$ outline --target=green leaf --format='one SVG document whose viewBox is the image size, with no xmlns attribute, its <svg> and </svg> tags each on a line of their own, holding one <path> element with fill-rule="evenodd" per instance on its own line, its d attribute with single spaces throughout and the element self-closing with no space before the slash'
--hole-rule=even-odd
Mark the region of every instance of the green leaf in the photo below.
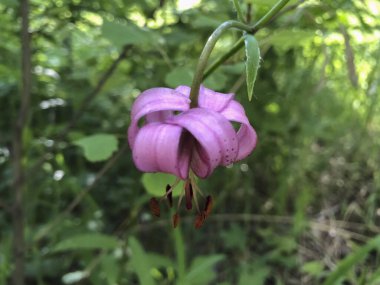
<svg viewBox="0 0 380 285">
<path fill-rule="evenodd" d="M 191 22 L 191 25 L 195 28 L 210 28 L 214 29 L 218 27 L 223 21 L 223 19 L 216 19 L 213 17 L 208 16 L 200 14 L 197 14 L 196 18 Z"/>
<path fill-rule="evenodd" d="M 259 66 L 260 56 L 260 52 L 259 45 L 257 41 L 253 35 L 245 34 L 244 37 L 245 41 L 246 59 L 246 76 L 248 96 L 249 101 L 251 101 L 253 95 L 253 91 L 254 85 L 256 79 L 257 73 Z"/>
<path fill-rule="evenodd" d="M 84 151 L 85 158 L 90 161 L 94 162 L 106 160 L 111 156 L 113 152 L 117 150 L 118 144 L 117 138 L 113 135 L 105 134 L 95 134 L 97 135 L 88 136 L 75 141 L 74 140 L 74 144 L 80 146 Z"/>
<path fill-rule="evenodd" d="M 166 75 L 165 80 L 166 85 L 170 87 L 176 87 L 180 85 L 186 85 L 190 86 L 192 81 L 193 75 L 193 70 L 188 67 L 179 67 L 172 70 Z"/>
<path fill-rule="evenodd" d="M 212 89 L 216 90 L 220 90 L 224 88 L 228 79 L 226 75 L 219 70 L 211 75 L 210 77 L 205 80 L 204 85 L 209 88 Z"/>
<path fill-rule="evenodd" d="M 147 255 L 139 242 L 136 238 L 132 237 L 130 237 L 128 241 L 130 249 L 131 249 L 131 266 L 137 275 L 141 285 L 153 285 L 155 284 L 153 279 L 151 275 L 150 274 L 151 267 L 148 256 Z"/>
<path fill-rule="evenodd" d="M 173 263 L 171 259 L 166 256 L 154 253 L 147 253 L 146 255 L 148 256 L 149 262 L 152 267 L 163 267 L 167 268 L 169 267 L 173 267 Z"/>
<path fill-rule="evenodd" d="M 311 42 L 316 36 L 315 31 L 311 30 L 300 30 L 282 29 L 272 32 L 267 38 L 263 39 L 262 44 L 265 45 L 269 45 L 273 46 L 278 53 L 283 53 L 292 48 L 296 47 L 303 46 Z"/>
<path fill-rule="evenodd" d="M 262 285 L 264 284 L 267 277 L 269 276 L 270 272 L 270 268 L 267 266 L 258 262 L 257 263 L 253 263 L 249 268 L 253 270 L 244 270 L 239 279 L 239 285 L 252 284 L 258 285 Z"/>
<path fill-rule="evenodd" d="M 104 19 L 102 27 L 102 32 L 103 36 L 109 40 L 113 44 L 118 47 L 121 47 L 127 44 L 142 45 L 149 45 L 153 46 L 156 45 L 158 39 L 152 32 L 143 29 L 131 23 L 125 24 L 117 22 L 111 22 Z"/>
<path fill-rule="evenodd" d="M 164 173 L 145 173 L 142 177 L 142 181 L 143 185 L 147 192 L 153 196 L 161 196 L 165 194 L 165 190 L 167 185 L 168 184 L 172 185 L 177 179 L 177 177 L 173 175 Z M 178 196 L 179 196 L 184 186 L 184 182 L 182 180 L 173 190 L 173 197 Z"/>
<path fill-rule="evenodd" d="M 323 284 L 324 285 L 334 285 L 338 283 L 342 279 L 347 276 L 349 271 L 351 271 L 353 266 L 364 260 L 369 252 L 374 249 L 380 249 L 380 236 L 376 236 L 378 237 L 372 239 L 363 246 L 358 248 L 342 260 L 338 264 L 335 270 L 331 273 Z"/>
<path fill-rule="evenodd" d="M 83 234 L 68 238 L 60 242 L 53 248 L 52 252 L 59 252 L 68 250 L 93 249 L 113 249 L 117 248 L 119 244 L 117 239 L 115 237 L 101 234 L 97 233 L 93 233 L 89 234 Z"/>
<path fill-rule="evenodd" d="M 112 255 L 107 255 L 102 257 L 101 263 L 103 272 L 106 272 L 105 277 L 107 281 L 107 284 L 112 285 L 117 283 L 120 273 L 120 266 L 118 263 L 116 258 Z"/>
<path fill-rule="evenodd" d="M 226 256 L 219 254 L 218 255 L 214 255 L 195 258 L 193 261 L 189 271 L 184 279 L 184 283 L 197 284 L 207 284 L 215 278 L 216 274 L 213 268 L 218 262 L 222 261 Z"/>
<path fill-rule="evenodd" d="M 322 262 L 320 261 L 312 261 L 306 263 L 302 266 L 301 271 L 309 274 L 309 275 L 317 277 L 320 276 L 324 269 L 324 266 Z"/>
</svg>

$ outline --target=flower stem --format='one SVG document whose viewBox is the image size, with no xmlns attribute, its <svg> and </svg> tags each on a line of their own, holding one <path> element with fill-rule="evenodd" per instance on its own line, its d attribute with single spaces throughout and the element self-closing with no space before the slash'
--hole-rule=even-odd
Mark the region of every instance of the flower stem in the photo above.
<svg viewBox="0 0 380 285">
<path fill-rule="evenodd" d="M 233 0 L 233 2 L 235 9 L 237 13 L 238 19 L 241 22 L 245 22 L 245 20 L 240 6 L 239 1 L 240 0 Z"/>
<path fill-rule="evenodd" d="M 195 107 L 197 105 L 197 101 L 199 90 L 203 77 L 204 71 L 206 67 L 208 59 L 216 43 L 223 33 L 227 30 L 231 28 L 235 28 L 249 32 L 253 32 L 252 27 L 243 23 L 234 20 L 230 20 L 223 23 L 215 30 L 209 38 L 203 50 L 199 59 L 195 74 L 193 80 L 191 88 L 190 96 L 191 102 L 191 107 Z"/>
<path fill-rule="evenodd" d="M 244 46 L 244 39 L 240 38 L 235 44 L 232 48 L 219 58 L 212 63 L 205 71 L 203 79 L 205 79 L 210 75 L 224 62 L 238 51 Z M 266 14 L 253 26 L 251 34 L 255 34 L 258 30 L 262 28 L 277 14 L 290 0 L 280 0 L 277 4 L 273 6 L 271 10 Z"/>
<path fill-rule="evenodd" d="M 206 69 L 204 73 L 203 80 L 204 80 L 210 75 L 224 62 L 238 51 L 241 49 L 244 44 L 244 39 L 242 36 L 234 45 L 232 48 L 216 60 Z"/>
<path fill-rule="evenodd" d="M 178 273 L 178 284 L 183 284 L 185 275 L 186 273 L 186 256 L 184 242 L 183 237 L 180 226 L 179 224 L 178 227 L 174 229 L 173 230 L 173 236 L 174 240 L 178 269 L 177 267 Z"/>
</svg>

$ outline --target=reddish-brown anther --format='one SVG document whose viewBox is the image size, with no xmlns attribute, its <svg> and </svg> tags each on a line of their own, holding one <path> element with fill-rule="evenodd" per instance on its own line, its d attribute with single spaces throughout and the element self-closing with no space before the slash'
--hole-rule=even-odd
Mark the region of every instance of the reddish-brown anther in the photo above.
<svg viewBox="0 0 380 285">
<path fill-rule="evenodd" d="M 192 186 L 190 182 L 187 182 L 185 186 L 185 192 L 186 208 L 187 210 L 191 210 L 192 208 L 193 191 Z"/>
<path fill-rule="evenodd" d="M 174 227 L 175 229 L 178 225 L 180 220 L 179 214 L 177 213 L 175 213 L 172 218 L 173 229 Z"/>
<path fill-rule="evenodd" d="M 171 187 L 169 184 L 166 187 L 166 196 L 169 203 L 170 209 L 173 205 L 173 201 Z"/>
<path fill-rule="evenodd" d="M 153 215 L 157 217 L 160 217 L 160 208 L 158 200 L 155 198 L 151 198 L 149 204 L 150 210 L 152 214 Z"/>
<path fill-rule="evenodd" d="M 197 229 L 201 228 L 205 220 L 205 218 L 206 218 L 204 213 L 200 213 L 196 216 L 194 224 L 194 227 Z"/>
<path fill-rule="evenodd" d="M 205 217 L 208 217 L 210 214 L 212 210 L 213 205 L 213 201 L 211 196 L 209 195 L 206 197 L 206 201 L 204 211 Z"/>
</svg>

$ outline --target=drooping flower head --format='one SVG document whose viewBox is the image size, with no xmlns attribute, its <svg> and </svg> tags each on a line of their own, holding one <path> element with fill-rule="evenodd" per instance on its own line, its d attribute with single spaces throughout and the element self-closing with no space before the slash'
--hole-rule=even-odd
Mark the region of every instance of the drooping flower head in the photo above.
<svg viewBox="0 0 380 285">
<path fill-rule="evenodd" d="M 257 139 L 256 132 L 250 124 L 241 104 L 235 100 L 233 94 L 223 94 L 201 86 L 198 99 L 198 106 L 190 109 L 190 86 L 180 86 L 175 89 L 165 88 L 152 88 L 141 93 L 133 104 L 131 114 L 131 123 L 128 130 L 128 140 L 132 151 L 134 163 L 138 169 L 145 172 L 161 172 L 173 174 L 179 178 L 188 181 L 192 173 L 201 178 L 207 178 L 218 165 L 227 166 L 248 156 L 256 146 Z M 232 123 L 241 124 L 236 131 Z"/>
</svg>

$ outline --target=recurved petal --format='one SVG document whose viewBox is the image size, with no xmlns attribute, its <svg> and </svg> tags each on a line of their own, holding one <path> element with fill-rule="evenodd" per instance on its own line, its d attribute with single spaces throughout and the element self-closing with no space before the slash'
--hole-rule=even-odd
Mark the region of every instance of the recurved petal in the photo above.
<svg viewBox="0 0 380 285">
<path fill-rule="evenodd" d="M 145 119 L 146 123 L 159 122 L 164 122 L 169 118 L 174 115 L 172 111 L 159 111 L 157 112 L 150 113 L 145 116 Z"/>
<path fill-rule="evenodd" d="M 131 123 L 128 130 L 128 140 L 132 149 L 139 129 L 138 126 L 138 122 L 143 116 L 150 115 L 149 121 L 160 121 L 160 118 L 166 118 L 171 114 L 166 111 L 184 111 L 189 109 L 190 100 L 185 96 L 179 92 L 169 88 L 153 88 L 145 91 L 140 94 L 135 101 L 132 107 L 131 114 Z M 159 112 L 164 112 L 162 114 Z"/>
<path fill-rule="evenodd" d="M 190 94 L 190 92 L 191 88 L 189 86 L 183 85 L 178 86 L 175 90 L 178 92 L 179 92 L 188 98 L 189 98 Z"/>
<path fill-rule="evenodd" d="M 235 161 L 243 159 L 251 153 L 255 147 L 257 142 L 257 135 L 254 129 L 251 125 L 245 113 L 243 106 L 233 99 L 227 106 L 220 114 L 224 116 L 228 120 L 236 122 L 241 123 L 240 129 L 238 130 L 237 135 L 239 145 L 239 149 L 238 154 Z"/>
<path fill-rule="evenodd" d="M 226 94 L 217 92 L 207 88 L 203 86 L 200 87 L 198 102 L 199 107 L 207 109 L 210 109 L 217 112 L 221 112 L 228 104 L 234 97 L 234 94 Z"/>
<path fill-rule="evenodd" d="M 183 129 L 179 126 L 160 123 L 151 123 L 141 128 L 136 137 L 134 146 L 132 150 L 133 159 L 137 168 L 144 172 L 162 172 L 174 174 L 182 179 L 186 179 L 188 175 L 189 169 L 191 149 L 182 139 L 183 133 Z"/>
<path fill-rule="evenodd" d="M 194 108 L 179 115 L 173 117 L 170 122 L 185 128 L 196 140 L 193 150 L 192 164 L 192 168 L 197 176 L 204 178 L 211 174 L 214 169 L 219 165 L 226 165 L 230 164 L 235 160 L 238 153 L 238 144 L 236 134 L 230 122 L 220 114 L 214 111 L 201 108 Z"/>
</svg>

